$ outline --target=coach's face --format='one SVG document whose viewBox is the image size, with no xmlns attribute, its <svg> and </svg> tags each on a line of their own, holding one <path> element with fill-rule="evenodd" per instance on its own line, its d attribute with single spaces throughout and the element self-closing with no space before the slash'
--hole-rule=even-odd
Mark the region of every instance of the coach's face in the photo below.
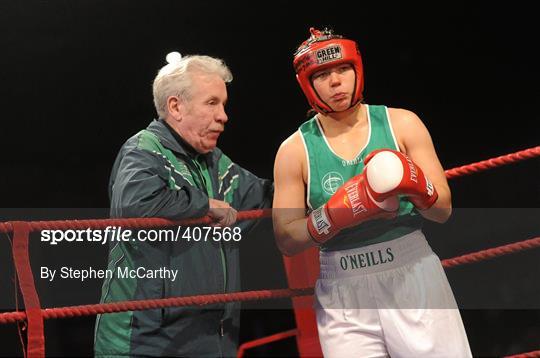
<svg viewBox="0 0 540 358">
<path fill-rule="evenodd" d="M 196 72 L 190 75 L 192 84 L 188 98 L 180 100 L 178 108 L 179 120 L 177 127 L 179 133 L 198 153 L 207 153 L 213 150 L 217 146 L 217 142 L 220 135 L 224 130 L 225 124 L 228 120 L 225 110 L 225 105 L 227 101 L 227 91 L 225 83 L 220 76 Z"/>
</svg>

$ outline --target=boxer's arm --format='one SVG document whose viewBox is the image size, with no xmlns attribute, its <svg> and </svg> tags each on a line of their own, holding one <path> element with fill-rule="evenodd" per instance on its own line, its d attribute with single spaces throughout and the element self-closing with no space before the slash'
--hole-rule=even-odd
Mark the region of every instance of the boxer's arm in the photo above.
<svg viewBox="0 0 540 358">
<path fill-rule="evenodd" d="M 276 155 L 274 166 L 274 184 L 273 215 L 273 224 L 275 237 L 277 245 L 280 250 L 284 255 L 291 256 L 296 254 L 308 248 L 316 245 L 309 235 L 307 227 L 305 196 L 305 183 L 303 178 L 302 169 L 303 163 L 307 161 L 299 133 L 297 132 L 283 142 Z"/>
<path fill-rule="evenodd" d="M 422 216 L 432 221 L 442 223 L 448 220 L 452 211 L 451 194 L 444 171 L 436 153 L 433 142 L 428 130 L 418 116 L 410 111 L 399 109 L 390 109 L 390 116 L 392 120 L 392 124 L 401 150 L 405 153 L 422 169 L 424 173 L 431 181 L 438 193 L 438 199 L 432 207 L 426 210 L 419 211 Z"/>
</svg>

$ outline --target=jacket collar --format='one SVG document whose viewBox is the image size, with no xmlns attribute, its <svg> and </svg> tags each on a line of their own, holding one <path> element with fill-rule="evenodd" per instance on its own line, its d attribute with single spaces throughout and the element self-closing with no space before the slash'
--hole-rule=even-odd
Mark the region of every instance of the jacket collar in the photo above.
<svg viewBox="0 0 540 358">
<path fill-rule="evenodd" d="M 200 155 L 194 148 L 190 145 L 170 126 L 162 119 L 156 119 L 151 122 L 147 128 L 147 130 L 157 135 L 160 139 L 162 145 L 169 149 L 173 151 L 190 157 L 195 158 Z"/>
</svg>

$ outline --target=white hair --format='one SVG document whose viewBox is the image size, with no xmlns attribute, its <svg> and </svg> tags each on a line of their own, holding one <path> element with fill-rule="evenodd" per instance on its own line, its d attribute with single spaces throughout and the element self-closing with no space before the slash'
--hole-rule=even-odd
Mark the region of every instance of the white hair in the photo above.
<svg viewBox="0 0 540 358">
<path fill-rule="evenodd" d="M 174 52 L 167 55 L 167 60 L 169 63 L 160 69 L 153 83 L 153 99 L 156 110 L 160 118 L 165 118 L 167 115 L 167 99 L 171 96 L 178 96 L 183 99 L 188 100 L 190 99 L 192 83 L 190 74 L 197 72 L 201 72 L 207 74 L 220 76 L 226 84 L 231 82 L 233 77 L 231 72 L 222 59 L 201 55 L 190 55 L 183 57 L 178 52 Z"/>
</svg>

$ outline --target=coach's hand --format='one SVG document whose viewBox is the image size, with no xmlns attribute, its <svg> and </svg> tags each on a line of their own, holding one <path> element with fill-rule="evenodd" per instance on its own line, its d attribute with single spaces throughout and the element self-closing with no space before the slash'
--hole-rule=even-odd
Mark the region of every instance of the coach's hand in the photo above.
<svg viewBox="0 0 540 358">
<path fill-rule="evenodd" d="M 233 208 L 226 202 L 214 199 L 209 199 L 209 210 L 207 215 L 212 219 L 212 226 L 219 226 L 223 227 L 232 225 L 236 222 L 237 216 L 237 211 Z"/>
</svg>

